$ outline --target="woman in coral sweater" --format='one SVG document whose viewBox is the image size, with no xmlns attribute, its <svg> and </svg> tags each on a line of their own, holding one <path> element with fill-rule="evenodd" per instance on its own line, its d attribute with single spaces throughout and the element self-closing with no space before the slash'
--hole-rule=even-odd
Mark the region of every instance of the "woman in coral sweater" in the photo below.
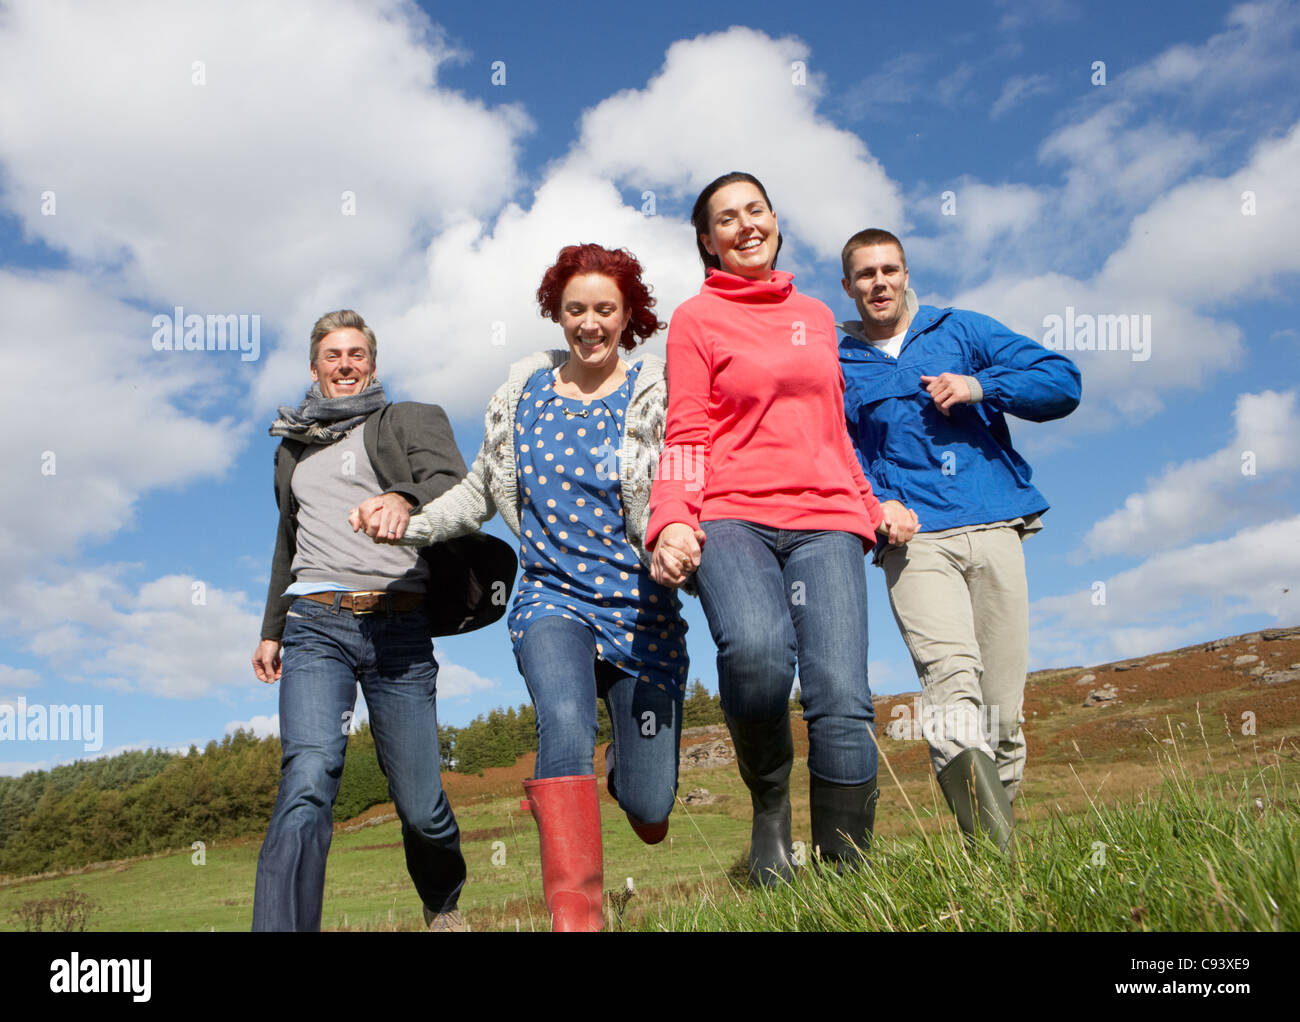
<svg viewBox="0 0 1300 1022">
<path fill-rule="evenodd" d="M 700 293 L 679 306 L 671 320 L 667 344 L 669 406 L 665 447 L 651 498 L 651 520 L 645 537 L 657 581 L 680 586 L 693 573 L 717 649 L 719 689 L 742 777 L 750 790 L 754 816 L 749 861 L 750 881 L 768 885 L 793 874 L 789 789 L 793 752 L 788 707 L 796 666 L 808 732 L 813 844 L 823 861 L 856 863 L 870 842 L 875 814 L 877 758 L 867 667 L 867 623 L 864 554 L 872 545 L 882 514 L 846 434 L 834 318 L 828 306 L 796 291 L 791 274 L 774 269 L 782 236 L 762 183 L 747 173 L 730 173 L 708 184 L 695 203 L 692 220 L 706 277 Z"/>
</svg>

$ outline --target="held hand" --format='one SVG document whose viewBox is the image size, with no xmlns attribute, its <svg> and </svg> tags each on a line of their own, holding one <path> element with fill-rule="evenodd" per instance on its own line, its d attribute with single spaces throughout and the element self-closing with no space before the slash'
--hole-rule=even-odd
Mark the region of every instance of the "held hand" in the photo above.
<svg viewBox="0 0 1300 1022">
<path fill-rule="evenodd" d="M 971 403 L 971 393 L 968 383 L 960 374 L 944 373 L 937 377 L 921 376 L 920 381 L 925 385 L 935 404 L 943 414 L 950 415 L 951 408 L 958 403 Z"/>
<path fill-rule="evenodd" d="M 890 545 L 904 544 L 914 537 L 919 528 L 919 521 L 915 513 L 897 500 L 887 500 L 880 505 L 883 516 L 881 524 L 877 528 L 877 532 L 886 537 Z"/>
<path fill-rule="evenodd" d="M 391 492 L 370 498 L 349 512 L 349 522 L 355 532 L 362 531 L 378 543 L 395 544 L 405 534 L 413 504 L 403 495 Z"/>
<path fill-rule="evenodd" d="M 281 644 L 278 640 L 264 639 L 258 645 L 251 660 L 258 680 L 271 685 L 281 677 L 282 664 L 280 655 Z"/>
<path fill-rule="evenodd" d="M 659 584 L 675 588 L 680 587 L 699 566 L 701 557 L 701 547 L 707 537 L 701 529 L 693 529 L 685 523 L 672 523 L 664 528 L 657 539 L 651 562 L 651 576 Z"/>
</svg>

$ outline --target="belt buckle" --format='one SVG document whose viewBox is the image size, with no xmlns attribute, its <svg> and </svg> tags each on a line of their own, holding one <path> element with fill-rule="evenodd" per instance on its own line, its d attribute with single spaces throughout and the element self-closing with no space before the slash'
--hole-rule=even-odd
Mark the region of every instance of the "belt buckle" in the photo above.
<svg viewBox="0 0 1300 1022">
<path fill-rule="evenodd" d="M 384 594 L 380 593 L 367 593 L 363 594 L 352 594 L 352 611 L 354 615 L 372 614 L 379 610 Z"/>
</svg>

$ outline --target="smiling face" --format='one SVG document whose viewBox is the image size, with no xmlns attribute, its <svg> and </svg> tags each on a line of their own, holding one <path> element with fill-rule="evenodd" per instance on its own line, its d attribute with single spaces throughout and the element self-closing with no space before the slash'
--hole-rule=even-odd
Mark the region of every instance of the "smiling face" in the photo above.
<svg viewBox="0 0 1300 1022">
<path fill-rule="evenodd" d="M 359 330 L 349 327 L 335 330 L 325 335 L 320 342 L 315 362 L 310 365 L 312 379 L 320 384 L 322 396 L 329 398 L 358 394 L 365 390 L 374 377 L 374 366 L 366 336 Z"/>
<path fill-rule="evenodd" d="M 615 371 L 619 360 L 619 339 L 630 320 L 631 310 L 627 308 L 617 282 L 604 274 L 588 273 L 573 276 L 563 289 L 560 305 L 560 322 L 570 350 L 571 364 L 588 376 L 601 376 Z"/>
<path fill-rule="evenodd" d="M 902 252 L 897 245 L 887 243 L 859 247 L 850 254 L 847 263 L 848 277 L 841 280 L 844 291 L 854 300 L 862 321 L 864 333 L 872 340 L 887 340 L 904 330 L 908 326 L 909 314 L 906 307 L 906 293 L 908 285 L 908 273 Z"/>
<path fill-rule="evenodd" d="M 747 181 L 739 181 L 716 190 L 708 202 L 708 232 L 700 235 L 701 242 L 708 253 L 718 258 L 724 271 L 750 279 L 768 280 L 777 255 L 779 231 L 776 217 L 758 187 Z"/>
</svg>

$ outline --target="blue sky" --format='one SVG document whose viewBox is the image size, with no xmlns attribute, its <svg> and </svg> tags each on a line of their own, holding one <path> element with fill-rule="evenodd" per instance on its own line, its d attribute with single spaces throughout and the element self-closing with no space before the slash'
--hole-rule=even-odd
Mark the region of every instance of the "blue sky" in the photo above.
<svg viewBox="0 0 1300 1022">
<path fill-rule="evenodd" d="M 1078 351 L 1085 400 L 1068 420 L 1011 427 L 1053 509 L 1028 547 L 1032 668 L 1100 662 L 1300 619 L 1297 278 L 1300 272 L 1298 3 L 1180 4 L 1177 18 L 1123 3 L 939 4 L 866 10 L 859 5 L 748 4 L 720 13 L 704 5 L 530 7 L 328 2 L 134 5 L 124 12 L 47 2 L 10 4 L 0 22 L 0 296 L 8 310 L 16 436 L 0 447 L 6 483 L 0 557 L 10 596 L 0 604 L 0 702 L 104 705 L 103 749 L 201 744 L 240 724 L 274 730 L 278 694 L 251 674 L 275 526 L 268 425 L 277 405 L 299 401 L 307 382 L 307 335 L 317 315 L 339 306 L 359 309 L 379 334 L 379 370 L 391 397 L 443 404 L 468 463 L 480 445 L 484 404 L 512 360 L 562 340 L 529 302 L 542 272 L 562 245 L 588 240 L 631 248 L 644 262 L 665 320 L 702 277 L 686 216 L 698 188 L 725 170 L 747 169 L 765 180 L 786 239 L 781 265 L 844 318 L 853 310 L 838 288 L 837 249 L 858 228 L 883 225 L 902 235 L 921 300 L 985 311 L 1040 341 L 1050 316 L 1150 316 L 1149 359 L 1122 350 Z M 441 719 L 452 724 L 527 698 L 502 625 L 439 644 Z M 259 354 L 154 351 L 152 317 L 173 310 L 260 317 Z M 868 571 L 873 691 L 898 693 L 918 687 L 876 569 Z M 81 743 L 0 741 L 0 773 L 15 774 L 85 755 Z M 697 604 L 687 600 L 693 675 L 715 688 L 714 651 Z"/>
</svg>

